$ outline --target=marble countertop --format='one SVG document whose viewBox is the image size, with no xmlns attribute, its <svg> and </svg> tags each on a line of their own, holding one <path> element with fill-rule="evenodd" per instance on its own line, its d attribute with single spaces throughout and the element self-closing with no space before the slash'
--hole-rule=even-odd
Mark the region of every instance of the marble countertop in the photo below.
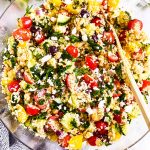
<svg viewBox="0 0 150 150">
<path fill-rule="evenodd" d="M 0 121 L 0 150 L 28 150 L 28 148 L 23 145 L 19 142 L 14 139 L 9 133 L 7 130 Z M 150 150 L 149 146 L 150 140 L 150 133 L 148 134 L 139 142 L 134 146 L 131 148 L 129 149 L 132 150 L 142 150 L 142 149 L 146 150 Z M 150 7 L 146 9 L 145 8 L 144 13 L 139 13 L 138 17 L 143 21 L 148 20 L 149 20 L 149 24 L 148 22 L 144 27 L 147 32 L 150 38 L 150 21 L 149 17 L 150 11 Z M 0 0 L 0 16 L 9 4 L 10 2 L 7 0 Z M 145 1 L 147 0 L 142 0 Z M 133 12 L 136 13 L 138 12 Z M 136 0 L 132 0 L 134 1 Z"/>
</svg>

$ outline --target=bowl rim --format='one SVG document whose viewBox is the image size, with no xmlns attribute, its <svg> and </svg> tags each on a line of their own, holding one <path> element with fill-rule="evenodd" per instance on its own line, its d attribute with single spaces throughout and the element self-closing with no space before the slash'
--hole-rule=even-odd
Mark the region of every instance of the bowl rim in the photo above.
<svg viewBox="0 0 150 150">
<path fill-rule="evenodd" d="M 0 116 L 0 120 L 4 126 L 4 128 L 5 126 L 7 130 L 12 134 L 14 138 L 20 142 L 22 144 L 28 148 L 28 149 L 33 150 L 32 148 L 20 139 L 16 136 L 18 135 L 16 135 L 11 131 L 10 130 L 4 122 Z M 147 136 L 145 135 L 149 135 L 148 134 L 150 131 L 150 130 L 147 130 L 141 137 L 132 144 L 123 150 L 127 150 L 131 148 L 141 141 L 143 139 L 145 139 L 143 138 Z M 9 8 L 14 4 L 16 0 L 11 0 L 7 7 L 5 9 L 0 16 L 0 20 L 1 20 Z"/>
</svg>

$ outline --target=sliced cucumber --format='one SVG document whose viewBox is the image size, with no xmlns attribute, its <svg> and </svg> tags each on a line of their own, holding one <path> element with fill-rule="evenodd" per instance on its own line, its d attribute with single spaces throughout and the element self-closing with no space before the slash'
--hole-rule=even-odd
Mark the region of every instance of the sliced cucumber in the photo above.
<svg viewBox="0 0 150 150">
<path fill-rule="evenodd" d="M 59 14 L 57 20 L 58 25 L 62 26 L 67 24 L 70 20 L 70 17 L 62 14 Z"/>
</svg>

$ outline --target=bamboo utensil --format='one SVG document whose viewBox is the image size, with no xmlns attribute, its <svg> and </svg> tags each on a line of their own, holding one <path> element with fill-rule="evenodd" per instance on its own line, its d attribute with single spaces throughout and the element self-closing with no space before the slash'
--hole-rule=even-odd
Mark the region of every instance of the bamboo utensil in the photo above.
<svg viewBox="0 0 150 150">
<path fill-rule="evenodd" d="M 123 50 L 117 34 L 115 29 L 111 23 L 109 22 L 105 16 L 103 10 L 102 13 L 106 22 L 110 25 L 111 30 L 112 30 L 116 41 L 118 52 L 120 56 L 124 66 L 126 74 L 128 80 L 132 91 L 135 97 L 137 103 L 141 111 L 148 128 L 149 130 L 150 128 L 150 110 L 148 110 L 148 107 L 144 99 L 144 97 L 139 89 L 139 87 L 138 87 L 131 71 L 129 67 L 129 62 L 124 53 L 124 50 Z"/>
</svg>

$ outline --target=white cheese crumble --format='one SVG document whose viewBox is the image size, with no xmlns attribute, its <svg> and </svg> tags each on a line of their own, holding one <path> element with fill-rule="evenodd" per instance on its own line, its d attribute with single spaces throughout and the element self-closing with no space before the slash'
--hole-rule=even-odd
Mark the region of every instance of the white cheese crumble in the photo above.
<svg viewBox="0 0 150 150">
<path fill-rule="evenodd" d="M 103 109 L 104 109 L 105 103 L 105 101 L 103 100 L 99 102 L 98 107 L 98 108 Z"/>
<path fill-rule="evenodd" d="M 72 30 L 72 34 L 75 35 L 77 31 L 76 27 Z"/>
<path fill-rule="evenodd" d="M 50 86 L 54 86 L 54 85 L 51 79 L 49 77 L 47 81 L 48 82 Z"/>
<path fill-rule="evenodd" d="M 64 3 L 67 4 L 71 4 L 72 2 L 72 0 L 64 0 Z"/>
<path fill-rule="evenodd" d="M 86 109 L 86 112 L 90 115 L 94 113 L 95 111 L 96 110 L 92 109 L 90 107 Z"/>
<path fill-rule="evenodd" d="M 86 42 L 87 40 L 88 42 L 88 38 L 86 34 L 82 35 L 82 40 Z"/>
<path fill-rule="evenodd" d="M 50 60 L 52 56 L 51 55 L 48 55 L 44 56 L 41 60 L 41 61 L 43 64 L 49 60 L 49 58 Z"/>
<path fill-rule="evenodd" d="M 53 37 L 52 35 L 51 40 L 56 41 L 58 40 L 58 38 L 54 36 Z"/>
</svg>

